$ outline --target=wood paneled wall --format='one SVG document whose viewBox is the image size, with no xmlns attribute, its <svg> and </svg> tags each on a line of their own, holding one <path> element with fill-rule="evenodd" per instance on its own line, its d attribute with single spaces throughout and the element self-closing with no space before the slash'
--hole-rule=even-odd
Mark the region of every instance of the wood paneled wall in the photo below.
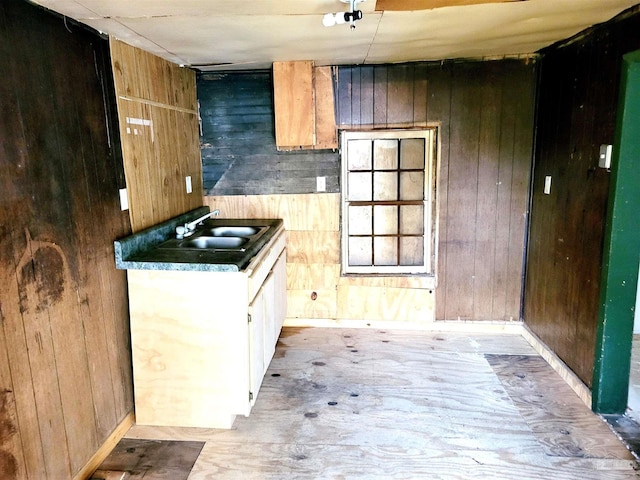
<svg viewBox="0 0 640 480">
<path fill-rule="evenodd" d="M 610 175 L 608 171 L 598 167 L 600 144 L 613 144 L 619 85 L 621 58 L 624 53 L 640 48 L 640 11 L 637 7 L 612 22 L 594 29 L 565 45 L 558 45 L 543 52 L 539 93 L 539 106 L 534 179 L 524 316 L 527 324 L 587 385 L 591 387 L 597 326 L 601 263 Z M 551 193 L 545 196 L 543 189 L 546 176 L 552 176 Z"/>
<path fill-rule="evenodd" d="M 340 194 L 309 194 L 303 195 L 206 196 L 204 202 L 211 207 L 220 209 L 222 218 L 282 218 L 287 232 L 287 318 L 297 324 L 303 324 L 308 319 L 340 321 L 345 320 L 363 320 L 379 322 L 405 322 L 414 324 L 427 323 L 434 321 L 434 292 L 427 287 L 423 277 L 340 277 Z"/>
<path fill-rule="evenodd" d="M 131 232 L 127 212 L 120 212 L 118 190 L 125 183 L 115 117 L 115 104 L 107 41 L 69 20 L 53 15 L 22 0 L 3 0 L 0 4 L 0 112 L 0 354 L 0 477 L 4 479 L 72 479 L 133 408 L 133 400 L 125 273 L 115 269 L 113 241 Z"/>
<path fill-rule="evenodd" d="M 288 244 L 289 318 L 367 318 L 403 321 L 432 321 L 434 317 L 449 320 L 520 320 L 525 230 L 527 215 L 534 115 L 535 63 L 525 60 L 504 60 L 487 62 L 454 62 L 372 66 L 338 67 L 336 97 L 339 129 L 437 126 L 440 155 L 437 198 L 439 206 L 438 286 L 434 296 L 418 277 L 340 277 L 339 194 L 299 195 L 303 176 L 313 183 L 325 157 L 314 151 L 288 156 L 278 155 L 275 150 L 268 73 L 220 74 L 199 77 L 198 92 L 210 109 L 205 112 L 203 154 L 205 174 L 215 170 L 218 182 L 204 200 L 227 216 L 254 217 L 269 214 L 292 220 Z M 262 110 L 259 116 L 247 116 L 244 105 L 255 105 L 259 97 Z M 337 152 L 329 160 L 338 182 L 339 160 Z M 226 128 L 231 112 L 238 113 L 237 126 Z M 208 162 L 214 158 L 220 159 L 221 165 L 213 170 Z M 301 180 L 286 182 L 280 178 L 293 179 L 290 172 L 296 171 Z M 259 123 L 240 125 L 245 120 Z M 254 88 L 259 79 L 263 88 Z M 273 191 L 275 183 L 282 189 Z"/>
<path fill-rule="evenodd" d="M 110 42 L 119 118 L 132 228 L 136 232 L 202 205 L 202 173 L 199 138 L 199 127 L 194 72 L 112 38 Z M 191 176 L 193 193 L 186 192 L 185 176 Z"/>
<path fill-rule="evenodd" d="M 202 157 L 205 194 L 214 196 L 227 195 L 298 194 L 312 193 L 316 191 L 316 177 L 321 176 L 326 178 L 326 192 L 339 192 L 339 155 L 337 151 L 327 150 L 308 150 L 278 151 L 275 142 L 272 75 L 270 71 L 252 71 L 248 72 L 209 73 L 198 74 L 197 83 L 198 99 L 200 103 L 202 122 Z"/>
<path fill-rule="evenodd" d="M 439 207 L 438 257 L 437 261 L 436 318 L 450 320 L 519 320 L 523 274 L 523 261 L 533 134 L 535 78 L 535 63 L 524 60 L 502 60 L 498 61 L 453 63 L 449 62 L 365 67 L 341 67 L 338 71 L 337 107 L 339 128 L 380 128 L 413 127 L 437 124 L 440 159 L 436 196 Z"/>
</svg>

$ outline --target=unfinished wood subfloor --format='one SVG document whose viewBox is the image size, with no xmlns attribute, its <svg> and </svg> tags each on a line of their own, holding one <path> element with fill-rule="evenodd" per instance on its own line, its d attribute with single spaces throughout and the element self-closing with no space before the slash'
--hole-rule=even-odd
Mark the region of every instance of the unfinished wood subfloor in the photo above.
<svg viewBox="0 0 640 480">
<path fill-rule="evenodd" d="M 441 333 L 355 329 L 285 328 L 250 418 L 238 418 L 231 430 L 134 426 L 126 436 L 132 438 L 206 441 L 188 479 L 417 479 L 556 479 L 637 479 L 633 457 L 599 417 L 593 414 L 572 391 L 520 336 Z"/>
</svg>

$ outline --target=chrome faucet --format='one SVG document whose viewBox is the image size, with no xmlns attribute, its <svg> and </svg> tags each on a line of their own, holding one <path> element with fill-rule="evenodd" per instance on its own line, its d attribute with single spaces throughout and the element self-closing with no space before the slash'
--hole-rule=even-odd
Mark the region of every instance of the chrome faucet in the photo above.
<svg viewBox="0 0 640 480">
<path fill-rule="evenodd" d="M 196 226 L 212 216 L 218 216 L 220 213 L 219 209 L 215 209 L 215 210 L 204 215 L 191 222 L 185 223 L 184 226 L 180 226 L 176 227 L 176 238 L 181 239 L 185 237 L 190 236 L 195 230 Z"/>
</svg>

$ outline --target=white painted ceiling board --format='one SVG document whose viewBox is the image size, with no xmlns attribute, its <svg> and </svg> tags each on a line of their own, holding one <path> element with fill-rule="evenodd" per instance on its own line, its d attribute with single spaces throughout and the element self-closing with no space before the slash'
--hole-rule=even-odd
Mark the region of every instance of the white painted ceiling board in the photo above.
<svg viewBox="0 0 640 480">
<path fill-rule="evenodd" d="M 527 54 L 533 53 L 561 39 L 570 37 L 584 29 L 586 24 L 593 25 L 603 18 L 611 18 L 624 9 L 624 2 L 617 0 L 596 0 L 580 1 L 559 0 L 545 4 L 533 1 L 523 2 L 487 4 L 444 8 L 427 11 L 413 12 L 409 20 L 404 12 L 385 12 L 379 27 L 367 61 L 371 63 L 379 63 L 392 56 L 398 61 L 436 60 L 446 58 L 459 58 Z M 464 15 L 474 19 L 463 24 L 456 20 Z M 580 16 L 574 10 L 576 3 L 581 3 Z M 396 34 L 401 29 L 404 35 Z"/>
<path fill-rule="evenodd" d="M 626 9 L 637 4 L 639 0 L 532 0 L 438 8 L 411 12 L 393 11 L 375 12 L 375 0 L 367 0 L 357 5 L 365 14 L 352 31 L 346 24 L 328 28 L 322 25 L 323 13 L 348 11 L 348 5 L 338 0 L 259 0 L 255 2 L 240 2 L 236 0 L 32 0 L 39 4 L 84 23 L 102 32 L 179 64 L 198 66 L 203 70 L 214 70 L 269 68 L 275 60 L 313 60 L 319 65 L 382 63 L 459 58 L 475 58 L 530 54 L 557 41 L 567 38 L 594 24 L 604 22 Z"/>
</svg>

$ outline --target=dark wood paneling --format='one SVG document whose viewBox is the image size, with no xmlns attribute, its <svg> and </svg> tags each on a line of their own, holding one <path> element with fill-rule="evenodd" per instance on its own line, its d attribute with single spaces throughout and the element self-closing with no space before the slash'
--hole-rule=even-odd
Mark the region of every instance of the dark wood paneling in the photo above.
<svg viewBox="0 0 640 480">
<path fill-rule="evenodd" d="M 0 201 L 0 280 L 2 295 L 0 299 L 0 393 L 1 446 L 0 459 L 4 478 L 69 478 L 79 471 L 133 406 L 125 275 L 114 268 L 113 240 L 130 232 L 129 217 L 118 208 L 118 188 L 125 185 L 114 113 L 113 85 L 106 41 L 72 22 L 50 14 L 23 1 L 9 0 L 0 3 L 0 69 L 4 74 L 0 87 L 0 179 L 2 194 Z M 47 39 L 34 44 L 33 38 Z"/>
<path fill-rule="evenodd" d="M 541 66 L 535 167 L 530 226 L 530 238 L 525 295 L 525 322 L 587 385 L 591 386 L 598 315 L 599 285 L 609 180 L 609 172 L 598 167 L 599 144 L 613 144 L 621 59 L 624 53 L 640 48 L 640 15 L 637 7 L 612 22 L 589 31 L 565 45 L 558 45 L 544 51 Z M 543 194 L 544 178 L 552 175 L 551 195 Z"/>
<path fill-rule="evenodd" d="M 449 62 L 338 67 L 336 95 L 337 124 L 339 128 L 379 128 L 425 126 L 427 122 L 439 125 L 440 166 L 438 184 L 439 221 L 438 286 L 436 293 L 437 319 L 518 320 L 520 312 L 525 226 L 532 147 L 535 65 L 525 61 L 505 60 L 489 62 Z M 315 191 L 315 176 L 326 176 L 328 192 L 339 192 L 339 157 L 335 152 L 276 152 L 273 136 L 273 114 L 270 95 L 271 83 L 269 71 L 244 73 L 199 74 L 198 93 L 203 121 L 202 151 L 205 187 L 209 195 L 276 194 L 311 193 Z"/>
<path fill-rule="evenodd" d="M 438 177 L 439 230 L 438 285 L 436 292 L 436 319 L 518 320 L 520 316 L 524 246 L 534 118 L 535 64 L 526 61 L 504 60 L 491 62 L 431 63 L 375 66 L 373 75 L 369 75 L 370 67 L 340 67 L 338 71 L 338 123 L 341 128 L 363 127 L 424 126 L 426 122 L 439 125 L 440 167 Z M 359 113 L 373 110 L 373 125 Z M 359 105 L 356 114 L 353 105 Z"/>
<path fill-rule="evenodd" d="M 256 71 L 246 73 L 203 73 L 198 75 L 197 88 L 202 124 L 201 152 L 203 167 L 203 179 L 205 195 L 293 194 L 315 193 L 317 176 L 326 177 L 326 192 L 339 192 L 339 153 L 328 150 L 278 151 L 275 146 L 271 71 Z"/>
</svg>

